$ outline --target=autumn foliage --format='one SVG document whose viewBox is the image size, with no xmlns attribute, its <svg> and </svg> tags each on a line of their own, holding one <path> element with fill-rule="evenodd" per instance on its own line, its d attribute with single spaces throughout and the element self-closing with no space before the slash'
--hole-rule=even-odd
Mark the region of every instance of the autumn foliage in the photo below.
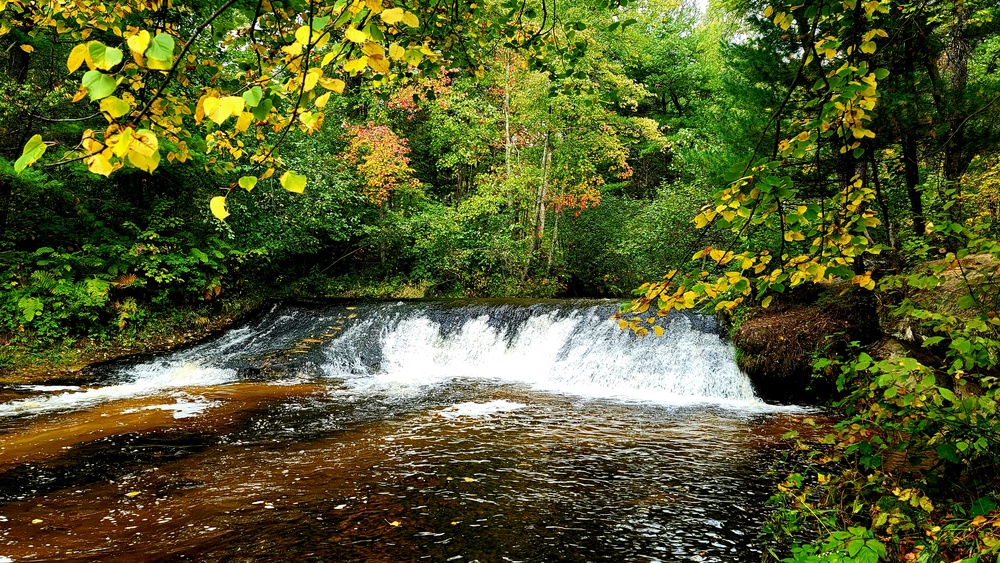
<svg viewBox="0 0 1000 563">
<path fill-rule="evenodd" d="M 413 176 L 413 171 L 409 166 L 410 147 L 406 139 L 399 136 L 386 126 L 369 122 L 363 125 L 345 126 L 349 144 L 342 157 L 344 161 L 354 167 L 363 180 L 363 193 L 368 200 L 380 206 L 385 205 L 396 191 L 402 188 L 419 188 L 419 183 Z"/>
</svg>

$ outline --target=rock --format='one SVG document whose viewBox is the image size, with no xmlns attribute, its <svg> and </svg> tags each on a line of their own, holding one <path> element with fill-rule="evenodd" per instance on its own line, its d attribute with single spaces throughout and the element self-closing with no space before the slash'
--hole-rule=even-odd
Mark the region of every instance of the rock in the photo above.
<svg viewBox="0 0 1000 563">
<path fill-rule="evenodd" d="M 843 283 L 804 288 L 778 297 L 768 309 L 754 308 L 732 333 L 732 340 L 737 350 L 737 364 L 750 377 L 759 396 L 767 401 L 815 404 L 828 402 L 836 397 L 835 375 L 815 375 L 812 366 L 817 357 L 844 354 L 853 342 L 869 344 L 881 336 L 875 302 L 871 292 Z"/>
</svg>

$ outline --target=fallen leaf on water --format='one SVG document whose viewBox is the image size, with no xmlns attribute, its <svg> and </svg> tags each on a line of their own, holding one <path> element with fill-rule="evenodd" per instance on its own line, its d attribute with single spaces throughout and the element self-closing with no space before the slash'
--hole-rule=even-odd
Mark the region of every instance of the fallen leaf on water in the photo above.
<svg viewBox="0 0 1000 563">
<path fill-rule="evenodd" d="M 466 477 L 464 478 L 465 482 L 474 482 L 477 480 L 475 479 L 470 477 Z"/>
<path fill-rule="evenodd" d="M 127 497 L 134 497 L 139 495 L 141 493 L 138 491 L 133 491 L 126 494 L 124 495 Z"/>
<path fill-rule="evenodd" d="M 392 521 L 394 522 L 390 522 L 390 526 L 397 527 L 401 526 L 401 522 L 399 521 Z"/>
<path fill-rule="evenodd" d="M 30 522 L 33 524 L 39 524 L 43 522 L 43 520 L 41 519 L 34 519 Z"/>
</svg>

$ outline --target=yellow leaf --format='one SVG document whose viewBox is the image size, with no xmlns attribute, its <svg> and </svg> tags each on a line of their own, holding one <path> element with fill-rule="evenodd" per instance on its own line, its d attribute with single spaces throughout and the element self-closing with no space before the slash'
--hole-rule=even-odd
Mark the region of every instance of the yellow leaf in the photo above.
<svg viewBox="0 0 1000 563">
<path fill-rule="evenodd" d="M 158 152 L 151 155 L 146 155 L 141 152 L 131 150 L 128 154 L 128 160 L 130 164 L 136 168 L 152 173 L 157 167 L 159 163 L 160 157 Z"/>
<path fill-rule="evenodd" d="M 219 108 L 220 102 L 218 97 L 206 97 L 201 100 L 200 106 L 203 111 L 205 116 L 208 116 L 216 112 L 217 109 Z M 196 121 L 198 116 L 196 112 Z"/>
<path fill-rule="evenodd" d="M 213 215 L 223 222 L 230 214 L 226 208 L 225 204 L 226 200 L 226 196 L 214 196 L 210 202 L 210 209 Z"/>
<path fill-rule="evenodd" d="M 407 11 L 408 12 L 404 12 L 402 19 L 403 23 L 410 27 L 414 27 L 414 28 L 419 26 L 419 21 L 416 15 L 412 13 Z"/>
<path fill-rule="evenodd" d="M 111 96 L 101 100 L 100 105 L 101 111 L 109 114 L 114 120 L 125 115 L 131 111 L 131 106 L 123 100 L 115 96 Z"/>
<path fill-rule="evenodd" d="M 381 45 L 377 43 L 372 42 L 364 45 L 362 49 L 363 53 L 369 56 L 375 56 L 384 57 L 385 53 L 384 49 Z"/>
<path fill-rule="evenodd" d="M 339 79 L 333 79 L 324 77 L 319 80 L 320 85 L 324 87 L 325 89 L 333 91 L 339 94 L 342 94 L 346 85 L 344 81 Z"/>
<path fill-rule="evenodd" d="M 106 156 L 103 154 L 98 154 L 86 160 L 88 170 L 92 173 L 102 175 L 106 177 L 110 175 L 114 168 Z"/>
<path fill-rule="evenodd" d="M 320 108 L 324 108 L 328 101 L 331 93 L 327 92 L 316 99 L 314 103 L 316 107 Z"/>
<path fill-rule="evenodd" d="M 769 18 L 773 14 L 774 10 L 772 6 L 768 6 L 765 10 L 763 14 L 765 18 Z"/>
<path fill-rule="evenodd" d="M 924 496 L 920 498 L 919 503 L 920 508 L 929 513 L 933 512 L 934 508 L 931 501 L 928 497 Z"/>
<path fill-rule="evenodd" d="M 19 45 L 21 50 L 27 53 L 31 53 L 34 51 L 34 47 L 30 45 L 26 44 Z"/>
<path fill-rule="evenodd" d="M 282 186 L 287 190 L 296 193 L 303 193 L 307 180 L 306 176 L 298 174 L 296 172 L 289 170 L 284 173 L 279 179 Z"/>
<path fill-rule="evenodd" d="M 662 337 L 664 334 L 664 328 L 661 326 L 654 326 L 653 329 L 654 332 L 657 337 Z"/>
<path fill-rule="evenodd" d="M 871 41 L 865 41 L 860 47 L 861 51 L 866 54 L 871 54 L 875 53 L 876 49 L 876 44 Z"/>
<path fill-rule="evenodd" d="M 82 64 L 86 59 L 88 55 L 88 49 L 87 45 L 82 43 L 75 46 L 72 50 L 67 61 L 67 67 L 70 73 L 75 72 Z"/>
<path fill-rule="evenodd" d="M 363 56 L 357 59 L 353 59 L 344 64 L 344 71 L 351 73 L 360 72 L 364 70 L 367 65 L 367 56 Z"/>
<path fill-rule="evenodd" d="M 345 38 L 352 42 L 357 43 L 362 43 L 366 42 L 369 36 L 363 31 L 357 29 L 353 27 L 348 27 L 345 31 Z"/>
<path fill-rule="evenodd" d="M 204 111 L 206 116 L 218 125 L 220 125 L 227 119 L 242 112 L 245 102 L 244 98 L 237 96 L 228 96 L 220 98 L 204 98 Z"/>
<path fill-rule="evenodd" d="M 768 308 L 772 301 L 773 296 L 772 295 L 768 295 L 762 300 L 761 305 L 762 308 Z"/>
<path fill-rule="evenodd" d="M 871 276 L 871 271 L 866 272 L 866 273 L 854 276 L 852 279 L 852 284 L 857 285 L 863 288 L 871 290 L 875 289 L 875 283 Z"/>
<path fill-rule="evenodd" d="M 381 56 L 372 56 L 368 58 L 368 66 L 378 73 L 383 74 L 388 74 L 389 70 L 389 61 Z"/>
<path fill-rule="evenodd" d="M 131 491 L 133 492 L 126 493 L 125 496 L 128 497 L 134 497 L 139 495 L 141 493 L 138 491 Z"/>
<path fill-rule="evenodd" d="M 296 42 L 289 45 L 284 46 L 280 49 L 284 52 L 292 56 L 296 56 L 301 55 L 304 46 L 300 43 Z"/>
<path fill-rule="evenodd" d="M 151 130 L 141 129 L 134 133 L 132 142 L 128 146 L 128 161 L 132 166 L 151 173 L 157 168 L 160 161 L 160 155 L 158 151 L 158 140 L 156 136 Z"/>
<path fill-rule="evenodd" d="M 476 480 L 476 479 L 469 477 L 465 477 L 464 480 L 466 482 L 475 482 Z"/>
<path fill-rule="evenodd" d="M 401 522 L 399 521 L 394 521 L 389 523 L 390 526 L 397 527 L 401 526 Z"/>
<path fill-rule="evenodd" d="M 323 73 L 323 71 L 317 68 L 311 69 L 307 75 L 306 73 L 305 81 L 306 81 L 304 86 L 303 91 L 307 92 L 311 92 L 318 82 Z"/>
<path fill-rule="evenodd" d="M 108 144 L 112 149 L 114 154 L 120 158 L 126 157 L 133 137 L 133 129 L 130 127 L 126 127 L 120 134 L 111 136 L 108 140 Z"/>
<path fill-rule="evenodd" d="M 398 8 L 387 9 L 381 12 L 380 15 L 381 19 L 388 25 L 394 25 L 403 20 L 404 14 L 404 9 L 396 7 Z"/>
<path fill-rule="evenodd" d="M 138 55 L 142 55 L 145 51 L 149 44 L 151 37 L 148 31 L 142 30 L 138 33 L 127 38 L 127 45 L 134 54 Z"/>
<path fill-rule="evenodd" d="M 297 42 L 305 45 L 309 44 L 312 32 L 311 26 L 303 25 L 298 28 L 295 33 L 295 37 Z"/>
<path fill-rule="evenodd" d="M 624 320 L 620 320 L 619 319 L 618 324 L 621 330 L 628 328 L 628 322 Z"/>
<path fill-rule="evenodd" d="M 403 60 L 405 55 L 405 49 L 396 43 L 392 43 L 389 47 L 389 55 L 391 59 L 399 61 Z"/>
<path fill-rule="evenodd" d="M 236 131 L 241 133 L 247 130 L 253 119 L 253 114 L 249 112 L 242 112 L 239 117 L 235 127 Z"/>
</svg>

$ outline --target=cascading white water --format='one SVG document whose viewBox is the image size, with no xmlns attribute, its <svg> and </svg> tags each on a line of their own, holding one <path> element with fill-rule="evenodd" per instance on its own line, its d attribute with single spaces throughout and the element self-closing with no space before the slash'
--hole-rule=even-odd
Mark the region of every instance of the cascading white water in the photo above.
<svg viewBox="0 0 1000 563">
<path fill-rule="evenodd" d="M 434 315 L 417 312 L 401 315 L 391 321 L 379 315 L 354 325 L 328 347 L 324 370 L 331 376 L 344 378 L 356 386 L 385 385 L 423 385 L 456 378 L 482 378 L 525 383 L 537 389 L 594 397 L 673 403 L 697 402 L 758 403 L 749 379 L 736 368 L 733 349 L 716 334 L 695 328 L 689 317 L 678 315 L 666 322 L 664 336 L 641 339 L 620 330 L 609 316 L 607 306 L 590 306 L 568 309 L 540 310 L 522 320 L 504 323 L 503 310 L 481 311 L 456 323 L 453 319 L 435 320 Z"/>
<path fill-rule="evenodd" d="M 713 403 L 745 407 L 763 407 L 746 376 L 735 365 L 733 348 L 705 325 L 706 318 L 695 315 L 675 315 L 666 319 L 664 336 L 639 339 L 610 320 L 615 304 L 609 301 L 523 303 L 453 302 L 338 303 L 276 304 L 256 318 L 209 341 L 175 353 L 118 369 L 109 384 L 0 403 L 0 418 L 89 407 L 95 403 L 166 392 L 181 393 L 191 387 L 225 384 L 243 379 L 245 374 L 263 374 L 265 378 L 305 378 L 346 382 L 350 389 L 375 389 L 382 393 L 419 394 L 423 386 L 468 378 L 522 384 L 535 389 L 592 398 L 645 401 L 668 404 Z"/>
</svg>

